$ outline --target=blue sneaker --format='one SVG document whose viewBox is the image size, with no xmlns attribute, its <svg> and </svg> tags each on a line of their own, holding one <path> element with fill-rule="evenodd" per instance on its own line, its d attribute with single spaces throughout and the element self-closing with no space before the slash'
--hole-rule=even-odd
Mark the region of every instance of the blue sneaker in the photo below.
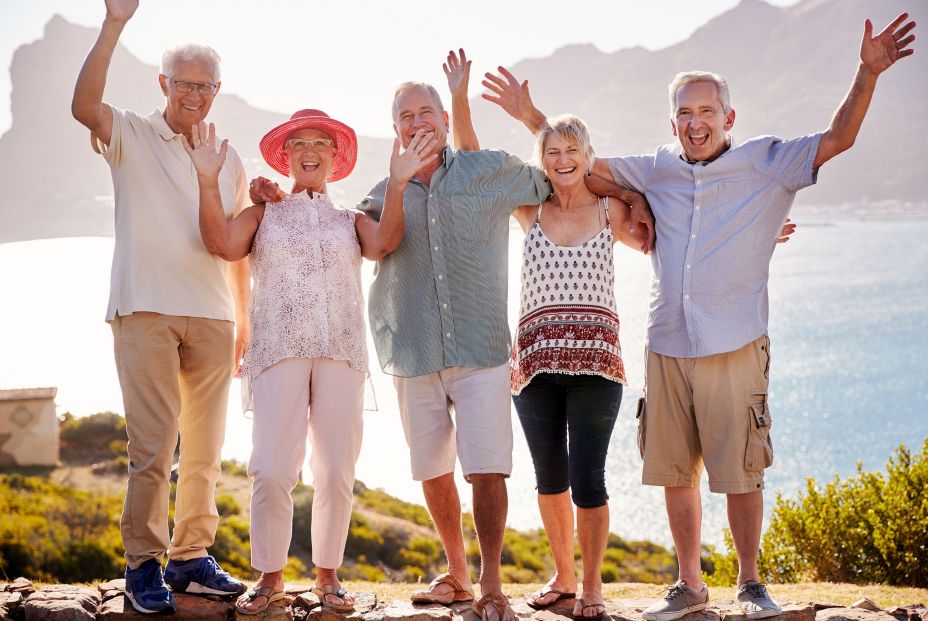
<svg viewBox="0 0 928 621">
<path fill-rule="evenodd" d="M 212 556 L 208 556 L 185 561 L 169 560 L 165 572 L 165 580 L 174 592 L 184 592 L 194 594 L 206 594 L 224 596 L 234 596 L 245 592 L 247 588 L 245 584 L 233 577 L 221 568 Z"/>
<path fill-rule="evenodd" d="M 126 584 L 125 593 L 135 610 L 143 614 L 172 613 L 176 610 L 174 597 L 167 587 L 164 581 L 161 564 L 156 559 L 149 559 L 136 569 L 126 568 L 125 579 Z"/>
</svg>

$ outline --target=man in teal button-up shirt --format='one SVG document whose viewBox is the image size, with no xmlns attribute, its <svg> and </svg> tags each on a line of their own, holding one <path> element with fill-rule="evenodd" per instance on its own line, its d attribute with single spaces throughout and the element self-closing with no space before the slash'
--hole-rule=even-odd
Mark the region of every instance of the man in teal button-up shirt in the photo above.
<svg viewBox="0 0 928 621">
<path fill-rule="evenodd" d="M 481 599 L 474 608 L 489 620 L 514 618 L 502 595 L 499 565 L 508 504 L 505 480 L 511 472 L 512 437 L 508 385 L 509 332 L 506 309 L 509 216 L 519 205 L 540 203 L 551 191 L 542 172 L 501 151 L 454 151 L 447 145 L 448 117 L 433 86 L 408 82 L 398 87 L 393 105 L 394 128 L 404 147 L 420 129 L 435 133 L 441 157 L 414 177 L 404 191 L 405 232 L 401 246 L 378 262 L 369 298 L 370 323 L 378 355 L 384 371 L 395 376 L 403 425 L 409 445 L 414 479 L 422 481 L 425 497 L 449 561 L 449 572 L 412 597 L 414 601 L 448 603 L 473 598 L 461 529 L 461 508 L 453 473 L 458 458 L 466 479 L 472 484 L 474 516 L 481 552 Z M 377 219 L 383 206 L 388 179 L 374 187 L 358 208 Z"/>
</svg>

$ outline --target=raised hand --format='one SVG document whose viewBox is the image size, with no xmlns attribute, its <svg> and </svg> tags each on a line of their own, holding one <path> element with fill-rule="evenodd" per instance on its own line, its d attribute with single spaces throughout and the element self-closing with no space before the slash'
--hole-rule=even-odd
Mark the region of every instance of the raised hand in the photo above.
<svg viewBox="0 0 928 621">
<path fill-rule="evenodd" d="M 223 139 L 217 151 L 215 126 L 212 122 L 208 125 L 202 121 L 192 127 L 191 136 L 192 145 L 187 143 L 186 137 L 184 141 L 184 147 L 190 157 L 199 176 L 212 179 L 217 178 L 225 161 L 228 148 L 228 139 Z"/>
<path fill-rule="evenodd" d="M 287 194 L 274 182 L 264 177 L 259 176 L 251 180 L 249 187 L 249 197 L 252 202 L 257 205 L 269 202 L 280 202 Z"/>
<path fill-rule="evenodd" d="M 915 39 L 914 34 L 908 34 L 917 26 L 913 20 L 902 25 L 908 17 L 908 13 L 902 13 L 878 34 L 873 37 L 873 25 L 869 19 L 865 20 L 864 32 L 860 52 L 860 61 L 874 73 L 878 74 L 886 70 L 898 60 L 914 53 L 914 49 L 906 49 Z"/>
<path fill-rule="evenodd" d="M 498 69 L 500 76 L 487 72 L 481 84 L 490 91 L 481 95 L 485 99 L 498 105 L 514 118 L 524 123 L 531 118 L 535 111 L 535 107 L 531 99 L 527 80 L 520 83 L 516 77 L 501 65 Z"/>
<path fill-rule="evenodd" d="M 139 0 L 105 0 L 107 19 L 119 22 L 127 22 L 132 16 L 138 7 Z"/>
<path fill-rule="evenodd" d="M 435 149 L 437 142 L 434 132 L 420 129 L 412 139 L 406 149 L 401 151 L 399 138 L 395 138 L 390 163 L 390 180 L 406 183 L 419 171 L 438 157 L 438 153 Z"/>
<path fill-rule="evenodd" d="M 453 97 L 457 95 L 467 96 L 469 80 L 469 75 L 472 61 L 467 60 L 465 52 L 461 47 L 458 52 L 449 51 L 446 62 L 442 66 L 448 82 L 449 89 Z"/>
</svg>

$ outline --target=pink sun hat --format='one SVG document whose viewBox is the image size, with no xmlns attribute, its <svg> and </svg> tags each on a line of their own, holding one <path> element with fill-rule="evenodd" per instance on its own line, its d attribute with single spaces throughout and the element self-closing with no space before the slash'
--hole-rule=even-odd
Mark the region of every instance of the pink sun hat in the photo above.
<svg viewBox="0 0 928 621">
<path fill-rule="evenodd" d="M 327 180 L 333 182 L 347 177 L 354 168 L 357 158 L 357 138 L 354 130 L 345 124 L 330 117 L 325 112 L 314 109 L 304 109 L 294 113 L 289 120 L 269 131 L 260 141 L 259 148 L 266 162 L 276 171 L 286 176 L 290 174 L 289 162 L 285 150 L 285 143 L 289 135 L 300 129 L 315 129 L 325 132 L 334 140 L 333 166 Z"/>
</svg>

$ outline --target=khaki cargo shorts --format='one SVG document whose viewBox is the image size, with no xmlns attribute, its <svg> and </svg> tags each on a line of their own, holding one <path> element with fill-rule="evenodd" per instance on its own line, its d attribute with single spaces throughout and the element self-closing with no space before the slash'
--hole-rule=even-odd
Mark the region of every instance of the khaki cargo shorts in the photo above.
<svg viewBox="0 0 928 621">
<path fill-rule="evenodd" d="M 764 469 L 772 464 L 773 452 L 770 434 L 771 420 L 767 402 L 770 356 L 770 344 L 767 336 L 763 336 L 735 351 L 699 358 L 677 358 L 646 351 L 646 395 L 639 403 L 638 443 L 643 461 L 642 484 L 670 487 L 698 487 L 703 467 L 708 471 L 710 490 L 715 493 L 736 494 L 763 490 Z"/>
</svg>

